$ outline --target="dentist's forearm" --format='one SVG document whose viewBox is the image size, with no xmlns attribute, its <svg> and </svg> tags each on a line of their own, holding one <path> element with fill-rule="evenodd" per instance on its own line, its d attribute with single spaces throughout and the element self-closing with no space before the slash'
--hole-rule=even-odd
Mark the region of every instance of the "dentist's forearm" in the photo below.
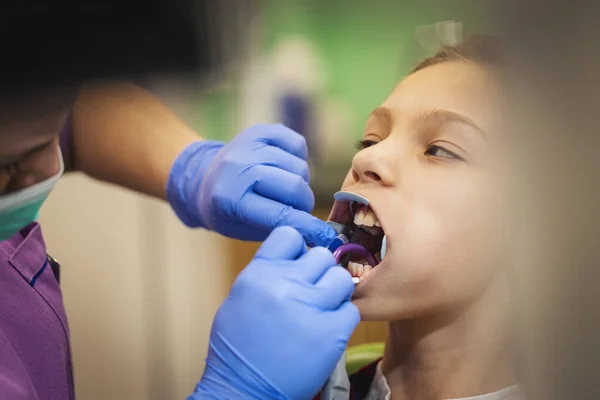
<svg viewBox="0 0 600 400">
<path fill-rule="evenodd" d="M 84 87 L 73 109 L 71 148 L 72 159 L 71 169 L 81 171 L 94 178 L 162 199 L 166 198 L 165 189 L 171 167 L 175 159 L 186 146 L 195 141 L 202 139 L 166 106 L 144 89 L 129 83 L 114 83 L 99 85 L 91 85 Z"/>
</svg>

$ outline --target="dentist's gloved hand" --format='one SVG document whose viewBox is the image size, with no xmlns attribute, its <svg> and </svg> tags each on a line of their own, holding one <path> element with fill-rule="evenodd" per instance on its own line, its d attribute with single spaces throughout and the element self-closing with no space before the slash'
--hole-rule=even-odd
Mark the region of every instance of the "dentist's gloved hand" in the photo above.
<svg viewBox="0 0 600 400">
<path fill-rule="evenodd" d="M 311 399 L 322 388 L 344 351 L 348 340 L 359 322 L 359 311 L 349 300 L 355 288 L 349 273 L 336 264 L 331 252 L 321 247 L 306 251 L 305 243 L 300 234 L 289 226 L 275 229 L 263 244 L 252 261 L 237 278 L 229 295 L 219 309 L 213 322 L 205 371 L 194 393 L 187 400 L 222 399 L 234 400 L 239 399 Z"/>
<path fill-rule="evenodd" d="M 306 142 L 303 136 L 282 125 L 256 125 L 241 133 L 227 144 L 216 141 L 198 141 L 187 147 L 177 158 L 172 168 L 167 186 L 167 198 L 178 216 L 188 227 L 203 227 L 235 239 L 263 241 L 276 226 L 292 226 L 300 232 L 310 246 L 325 246 L 336 236 L 336 232 L 324 222 L 309 214 L 314 206 L 314 196 L 309 184 L 309 173 Z"/>
</svg>

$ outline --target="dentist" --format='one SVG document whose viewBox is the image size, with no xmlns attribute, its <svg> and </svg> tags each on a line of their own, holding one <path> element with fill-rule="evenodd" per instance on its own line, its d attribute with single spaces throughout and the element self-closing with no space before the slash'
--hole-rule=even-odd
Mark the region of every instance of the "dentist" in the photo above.
<svg viewBox="0 0 600 400">
<path fill-rule="evenodd" d="M 190 399 L 305 399 L 317 392 L 330 375 L 360 317 L 349 300 L 353 289 L 349 274 L 337 267 L 330 253 L 319 246 L 306 252 L 306 246 L 326 245 L 336 234 L 328 225 L 309 214 L 315 201 L 309 183 L 305 138 L 281 125 L 261 125 L 247 129 L 228 143 L 202 139 L 148 92 L 132 84 L 119 82 L 81 86 L 80 82 L 146 72 L 197 65 L 197 73 L 207 73 L 209 67 L 219 67 L 212 58 L 222 30 L 240 26 L 239 22 L 210 24 L 216 17 L 234 19 L 231 7 L 219 14 L 215 2 L 193 1 L 198 20 L 191 19 L 190 2 L 104 2 L 100 13 L 96 4 L 25 1 L 3 8 L 2 40 L 3 56 L 0 98 L 0 397 L 4 400 L 71 400 L 75 398 L 69 329 L 59 284 L 60 264 L 47 253 L 41 228 L 35 220 L 41 206 L 63 173 L 80 170 L 89 176 L 167 201 L 185 226 L 210 230 L 241 240 L 267 240 L 240 276 L 214 319 L 205 371 Z M 81 232 L 95 241 L 94 232 Z M 141 14 L 140 7 L 151 7 Z"/>
<path fill-rule="evenodd" d="M 84 87 L 82 91 L 39 92 L 34 97 L 18 99 L 0 111 L 0 388 L 3 399 L 74 399 L 73 378 L 68 325 L 59 285 L 60 265 L 47 254 L 41 227 L 35 222 L 39 209 L 59 178 L 67 171 L 80 170 L 95 178 L 164 199 L 187 226 L 209 229 L 230 237 L 246 240 L 263 240 L 275 229 L 247 268 L 242 272 L 214 321 L 205 373 L 192 398 L 216 398 L 307 398 L 318 391 L 339 358 L 360 317 L 349 300 L 354 287 L 349 274 L 336 266 L 332 254 L 320 246 L 306 252 L 306 246 L 326 245 L 336 234 L 328 225 L 309 214 L 315 201 L 309 185 L 306 144 L 302 136 L 280 125 L 259 125 L 244 131 L 227 144 L 202 139 L 149 93 L 134 85 L 118 83 Z"/>
</svg>

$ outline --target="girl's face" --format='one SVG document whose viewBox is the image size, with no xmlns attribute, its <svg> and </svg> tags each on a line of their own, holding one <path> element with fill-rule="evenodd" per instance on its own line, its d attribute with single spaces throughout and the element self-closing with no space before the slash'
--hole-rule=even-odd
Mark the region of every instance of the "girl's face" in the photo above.
<svg viewBox="0 0 600 400">
<path fill-rule="evenodd" d="M 54 95 L 38 96 L 33 98 L 28 102 L 18 102 L 0 110 L 0 195 L 11 193 L 43 181 L 55 175 L 59 169 L 59 160 L 57 156 L 59 149 L 59 133 L 67 118 L 77 93 L 69 91 L 65 94 L 61 92 Z"/>
<path fill-rule="evenodd" d="M 356 287 L 353 300 L 364 320 L 400 320 L 451 309 L 472 302 L 484 292 L 502 261 L 496 248 L 500 242 L 501 222 L 496 174 L 495 115 L 497 109 L 494 79 L 485 68 L 469 62 L 445 62 L 417 71 L 402 81 L 386 101 L 371 114 L 367 122 L 361 147 L 354 159 L 341 190 L 357 193 L 367 198 L 387 237 L 387 253 L 383 261 L 363 278 Z M 343 207 L 336 203 L 331 219 L 335 221 L 336 208 Z"/>
</svg>

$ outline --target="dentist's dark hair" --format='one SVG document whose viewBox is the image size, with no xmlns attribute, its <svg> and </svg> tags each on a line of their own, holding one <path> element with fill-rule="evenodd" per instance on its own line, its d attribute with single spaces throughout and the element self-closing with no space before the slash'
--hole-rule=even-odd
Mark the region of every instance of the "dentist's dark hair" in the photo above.
<svg viewBox="0 0 600 400">
<path fill-rule="evenodd" d="M 48 89 L 52 91 L 59 87 L 76 87 L 85 81 L 146 79 L 148 75 L 163 74 L 180 77 L 196 77 L 218 74 L 230 63 L 243 52 L 252 22 L 258 11 L 258 0 L 79 0 L 8 0 L 0 5 L 0 48 L 3 52 L 0 67 L 0 100 L 10 101 L 13 97 L 26 98 Z"/>
</svg>

